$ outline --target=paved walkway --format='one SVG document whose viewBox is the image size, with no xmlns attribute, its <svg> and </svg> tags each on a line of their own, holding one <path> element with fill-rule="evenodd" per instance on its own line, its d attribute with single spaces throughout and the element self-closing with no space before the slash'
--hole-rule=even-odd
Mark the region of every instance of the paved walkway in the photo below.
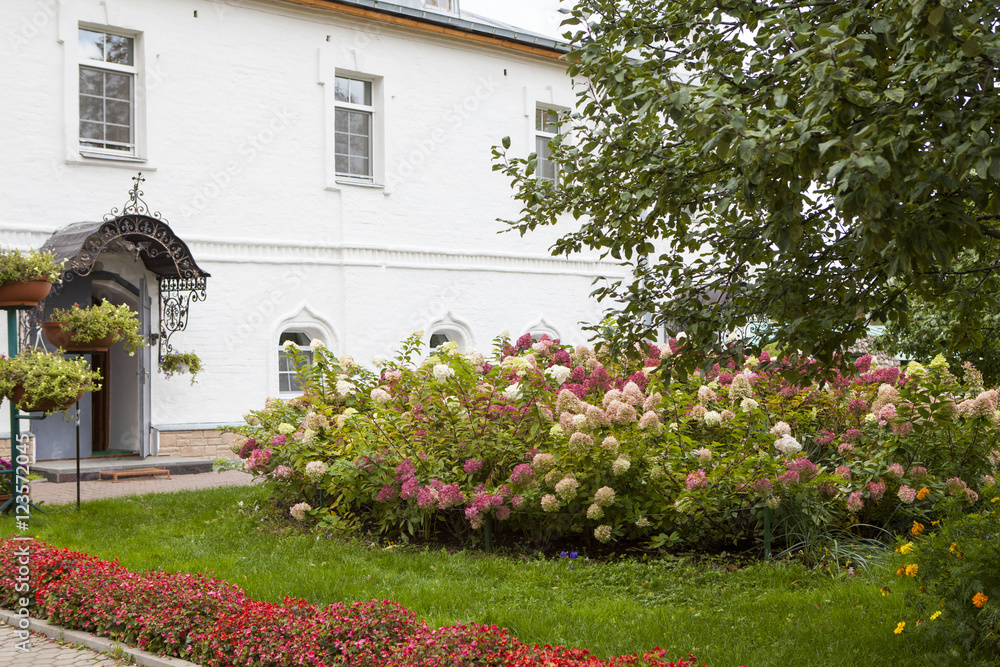
<svg viewBox="0 0 1000 667">
<path fill-rule="evenodd" d="M 40 634 L 31 633 L 27 653 L 17 646 L 21 641 L 16 630 L 5 625 L 0 630 L 0 665 L 7 667 L 115 667 L 124 664 L 106 655 L 101 655 L 88 649 L 79 649 L 67 644 L 61 644 Z"/>
<path fill-rule="evenodd" d="M 169 480 L 164 476 L 152 478 L 123 478 L 116 483 L 110 480 L 92 481 L 81 481 L 80 486 L 81 501 L 115 497 L 156 493 L 164 493 L 182 490 L 193 490 L 229 486 L 249 485 L 253 479 L 250 474 L 238 471 L 227 471 L 220 473 L 215 472 L 181 475 L 173 475 Z M 76 483 L 57 483 L 35 480 L 30 483 L 30 497 L 35 504 L 43 501 L 47 504 L 56 505 L 76 503 Z"/>
</svg>

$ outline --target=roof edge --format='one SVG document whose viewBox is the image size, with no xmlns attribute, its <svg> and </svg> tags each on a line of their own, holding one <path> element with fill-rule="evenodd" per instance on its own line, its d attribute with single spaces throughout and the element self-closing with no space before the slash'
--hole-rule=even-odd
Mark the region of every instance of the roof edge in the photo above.
<svg viewBox="0 0 1000 667">
<path fill-rule="evenodd" d="M 455 16 L 422 10 L 378 0 L 280 0 L 286 3 L 326 10 L 438 34 L 460 38 L 475 42 L 514 50 L 552 59 L 561 59 L 570 50 L 564 42 L 542 36 L 476 22 Z"/>
</svg>

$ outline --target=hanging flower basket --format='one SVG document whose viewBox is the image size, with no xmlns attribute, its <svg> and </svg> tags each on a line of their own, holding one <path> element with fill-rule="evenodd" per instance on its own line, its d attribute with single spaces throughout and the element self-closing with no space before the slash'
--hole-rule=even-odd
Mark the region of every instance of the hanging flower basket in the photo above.
<svg viewBox="0 0 1000 667">
<path fill-rule="evenodd" d="M 82 397 L 84 393 L 100 389 L 101 375 L 92 369 L 86 359 L 70 359 L 58 354 L 35 348 L 29 348 L 12 358 L 0 357 L 0 395 L 11 400 L 13 404 L 25 411 L 40 411 L 49 413 L 69 407 Z"/>
<path fill-rule="evenodd" d="M 86 392 L 82 391 L 75 397 L 65 402 L 61 402 L 53 399 L 37 401 L 29 405 L 23 404 L 26 391 L 25 385 L 16 385 L 11 393 L 11 400 L 19 409 L 25 412 L 44 412 L 48 413 L 67 409 L 71 407 L 79 400 L 83 397 Z"/>
<path fill-rule="evenodd" d="M 42 322 L 42 328 L 47 341 L 56 348 L 60 348 L 67 352 L 90 351 L 107 351 L 115 341 L 112 334 L 92 340 L 81 340 L 75 337 L 75 333 L 67 326 L 69 322 L 63 321 Z"/>
<path fill-rule="evenodd" d="M 56 262 L 53 255 L 32 250 L 25 253 L 15 250 L 0 250 L 0 307 L 23 306 L 35 306 L 47 296 L 53 283 L 57 281 L 62 269 L 61 263 Z"/>
<path fill-rule="evenodd" d="M 27 282 L 16 282 L 0 285 L 0 307 L 22 306 L 35 307 L 41 301 L 45 299 L 51 289 L 52 284 L 46 280 L 36 280 Z"/>
<path fill-rule="evenodd" d="M 43 323 L 43 329 L 48 342 L 67 351 L 91 351 L 106 350 L 117 341 L 123 341 L 126 351 L 130 356 L 147 344 L 141 333 L 138 315 L 125 304 L 115 305 L 105 299 L 99 304 L 84 309 L 75 303 L 70 309 L 55 309 L 52 313 L 52 321 Z"/>
</svg>

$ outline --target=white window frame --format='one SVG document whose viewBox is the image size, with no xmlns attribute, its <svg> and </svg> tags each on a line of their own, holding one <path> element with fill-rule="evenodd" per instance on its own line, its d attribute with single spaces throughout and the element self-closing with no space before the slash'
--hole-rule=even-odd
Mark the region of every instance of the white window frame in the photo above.
<svg viewBox="0 0 1000 667">
<path fill-rule="evenodd" d="M 283 371 L 281 367 L 282 361 L 285 356 L 285 349 L 281 339 L 287 334 L 303 334 L 306 338 L 313 339 L 311 332 L 303 328 L 294 326 L 283 330 L 279 335 L 278 342 L 277 375 L 278 387 L 278 396 L 289 397 L 300 396 L 304 392 L 300 389 L 283 390 L 281 385 L 283 376 L 290 377 L 289 386 L 293 385 L 297 379 L 297 374 L 294 370 L 288 371 Z M 315 354 L 308 344 L 295 345 L 299 350 L 305 354 L 311 364 L 313 363 Z"/>
<path fill-rule="evenodd" d="M 368 86 L 371 101 L 370 105 L 353 103 L 336 99 L 336 92 L 334 92 L 334 117 L 333 122 L 334 145 L 333 164 L 337 182 L 362 184 L 369 185 L 374 184 L 377 171 L 377 130 L 379 118 L 377 111 L 376 81 L 369 77 L 361 76 L 351 73 L 337 71 L 335 75 L 334 84 L 334 91 L 336 90 L 336 79 L 342 79 L 361 82 Z M 361 112 L 369 114 L 368 159 L 368 175 L 360 175 L 337 171 L 336 165 L 337 155 L 335 147 L 337 131 L 336 126 L 336 115 L 341 110 Z"/>
<path fill-rule="evenodd" d="M 76 151 L 84 158 L 91 158 L 132 162 L 145 161 L 143 154 L 144 134 L 142 124 L 144 117 L 144 110 L 141 105 L 142 92 L 144 84 L 143 76 L 142 33 L 110 26 L 81 22 L 75 26 L 74 39 L 76 57 L 74 65 L 75 74 L 73 81 L 74 99 L 72 125 L 75 138 Z M 87 68 L 99 71 L 130 74 L 132 83 L 130 111 L 131 146 L 129 151 L 109 149 L 85 145 L 80 129 L 81 123 L 79 108 L 82 91 L 80 87 L 80 68 Z M 79 30 L 85 30 L 129 38 L 133 40 L 133 64 L 129 66 L 86 58 L 80 45 Z"/>
<path fill-rule="evenodd" d="M 545 130 L 546 114 L 555 114 L 557 122 L 561 120 L 562 110 L 543 105 L 536 105 L 534 117 L 532 121 L 534 143 L 532 147 L 536 157 L 536 161 L 535 176 L 540 180 L 544 180 L 555 183 L 558 178 L 558 166 L 548 158 L 544 161 L 552 165 L 553 175 L 550 177 L 546 176 L 542 176 L 541 169 L 543 160 L 541 155 L 538 151 L 538 139 L 545 139 L 546 144 L 559 135 L 559 128 L 557 125 L 555 133 Z M 541 119 L 541 127 L 538 126 Z"/>
</svg>

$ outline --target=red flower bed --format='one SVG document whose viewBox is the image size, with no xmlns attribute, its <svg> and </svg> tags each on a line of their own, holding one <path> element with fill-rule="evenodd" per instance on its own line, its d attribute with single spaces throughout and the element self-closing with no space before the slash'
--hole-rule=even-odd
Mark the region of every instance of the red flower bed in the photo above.
<svg viewBox="0 0 1000 667">
<path fill-rule="evenodd" d="M 12 609 L 25 592 L 17 590 L 18 550 L 28 547 L 30 554 L 30 585 L 35 613 L 68 628 L 79 629 L 134 645 L 153 652 L 180 657 L 214 667 L 242 666 L 277 667 L 286 665 L 372 667 L 441 667 L 460 665 L 499 667 L 694 667 L 694 657 L 670 661 L 662 650 L 601 660 L 580 648 L 526 646 L 502 628 L 483 625 L 455 625 L 432 629 L 406 609 L 390 601 L 330 605 L 321 608 L 302 600 L 287 598 L 280 604 L 251 600 L 235 585 L 198 575 L 154 571 L 134 573 L 116 564 L 37 542 L 2 540 L 0 544 L 0 604 Z"/>
</svg>

